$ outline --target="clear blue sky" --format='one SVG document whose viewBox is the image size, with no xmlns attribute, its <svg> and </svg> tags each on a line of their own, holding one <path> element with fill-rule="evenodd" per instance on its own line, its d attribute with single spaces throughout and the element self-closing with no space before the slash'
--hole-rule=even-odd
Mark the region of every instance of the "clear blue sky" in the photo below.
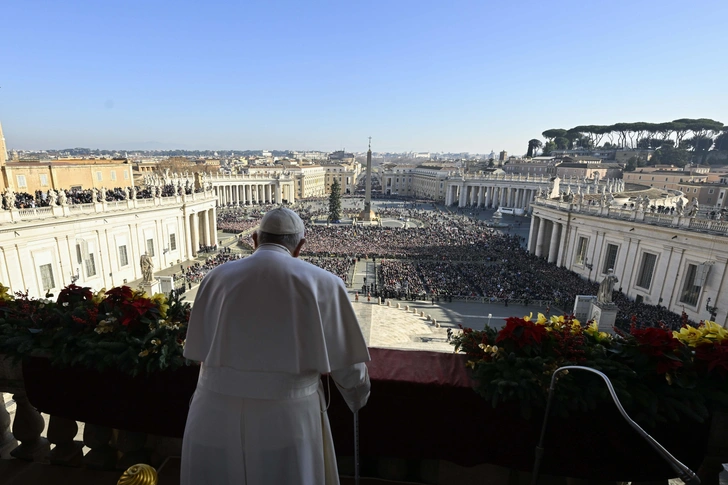
<svg viewBox="0 0 728 485">
<path fill-rule="evenodd" d="M 200 1 L 17 1 L 3 2 L 0 53 L 0 116 L 9 148 L 38 149 L 77 147 L 107 148 L 274 149 L 366 150 L 367 137 L 372 136 L 374 151 L 452 151 L 525 153 L 527 142 L 546 129 L 630 121 L 668 121 L 679 118 L 713 118 L 728 124 L 728 0 L 435 1 Z"/>
</svg>

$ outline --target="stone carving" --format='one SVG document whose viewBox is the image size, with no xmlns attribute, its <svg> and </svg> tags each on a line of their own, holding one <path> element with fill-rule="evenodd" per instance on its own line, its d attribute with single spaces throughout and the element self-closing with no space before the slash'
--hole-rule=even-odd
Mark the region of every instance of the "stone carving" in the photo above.
<svg viewBox="0 0 728 485">
<path fill-rule="evenodd" d="M 48 192 L 48 202 L 50 206 L 54 206 L 56 205 L 57 197 L 57 193 L 52 189 L 51 188 Z"/>
<path fill-rule="evenodd" d="M 603 279 L 599 286 L 597 294 L 597 303 L 608 304 L 612 304 L 613 300 L 612 297 L 612 293 L 615 285 L 618 281 L 618 278 L 613 274 L 613 270 L 609 269 L 607 276 Z"/>
<path fill-rule="evenodd" d="M 143 283 L 153 283 L 153 261 L 151 257 L 145 252 L 140 259 L 140 264 L 141 266 Z"/>
<path fill-rule="evenodd" d="M 59 202 L 61 206 L 63 206 L 67 205 L 67 196 L 65 190 L 60 190 L 59 193 Z"/>
<path fill-rule="evenodd" d="M 137 198 L 137 191 L 136 186 L 132 186 L 130 196 L 131 194 L 131 199 L 134 200 Z"/>
<path fill-rule="evenodd" d="M 130 192 L 128 187 L 124 187 L 123 191 L 124 193 L 124 200 L 129 200 L 130 196 Z"/>
<path fill-rule="evenodd" d="M 699 203 L 697 197 L 693 197 L 690 203 L 690 218 L 691 216 L 693 218 L 697 216 L 699 208 Z"/>
<path fill-rule="evenodd" d="M 675 207 L 677 215 L 682 216 L 684 212 L 684 202 L 682 197 L 678 197 L 676 203 Z"/>
</svg>

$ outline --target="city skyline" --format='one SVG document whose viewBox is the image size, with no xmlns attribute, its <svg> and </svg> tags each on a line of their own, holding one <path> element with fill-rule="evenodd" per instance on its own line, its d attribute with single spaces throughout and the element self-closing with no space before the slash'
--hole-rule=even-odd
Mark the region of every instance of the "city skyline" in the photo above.
<svg viewBox="0 0 728 485">
<path fill-rule="evenodd" d="M 493 5 L 458 2 L 445 4 L 414 2 L 304 5 L 293 2 L 231 6 L 182 2 L 121 2 L 100 5 L 84 1 L 65 6 L 32 2 L 7 6 L 6 39 L 5 68 L 0 76 L 0 117 L 9 149 L 39 150 L 79 147 L 125 150 L 183 149 L 194 150 L 309 150 L 366 152 L 367 136 L 373 136 L 375 152 L 415 152 L 526 153 L 528 140 L 551 128 L 638 121 L 660 122 L 681 118 L 728 120 L 728 98 L 722 96 L 728 69 L 719 62 L 728 4 L 715 0 L 697 5 L 671 1 L 611 2 L 608 9 L 571 1 Z"/>
</svg>

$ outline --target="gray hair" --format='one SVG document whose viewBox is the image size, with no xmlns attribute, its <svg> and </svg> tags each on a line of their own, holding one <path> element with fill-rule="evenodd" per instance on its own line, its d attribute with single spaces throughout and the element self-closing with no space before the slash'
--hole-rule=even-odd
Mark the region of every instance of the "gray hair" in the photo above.
<svg viewBox="0 0 728 485">
<path fill-rule="evenodd" d="M 259 246 L 266 243 L 282 245 L 292 252 L 304 237 L 304 233 L 290 234 L 279 235 L 260 231 L 257 232 Z"/>
</svg>

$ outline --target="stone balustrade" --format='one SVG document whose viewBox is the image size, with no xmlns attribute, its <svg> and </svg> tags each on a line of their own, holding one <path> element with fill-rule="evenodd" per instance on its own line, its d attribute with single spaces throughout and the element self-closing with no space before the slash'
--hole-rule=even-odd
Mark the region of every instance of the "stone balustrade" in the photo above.
<svg viewBox="0 0 728 485">
<path fill-rule="evenodd" d="M 728 235 L 728 221 L 715 220 L 707 218 L 705 212 L 700 212 L 694 217 L 683 215 L 645 211 L 641 207 L 627 208 L 611 206 L 590 205 L 578 204 L 551 199 L 537 198 L 531 205 L 553 208 L 574 214 L 579 213 L 601 217 L 624 220 L 649 224 L 711 233 L 721 235 Z"/>
<path fill-rule="evenodd" d="M 41 219 L 70 217 L 85 214 L 99 214 L 155 207 L 162 207 L 176 205 L 193 201 L 213 199 L 217 197 L 211 189 L 207 191 L 175 196 L 131 199 L 107 202 L 99 202 L 84 204 L 72 204 L 48 206 L 47 207 L 0 210 L 0 224 L 15 223 L 40 220 Z"/>
<path fill-rule="evenodd" d="M 57 416 L 49 416 L 46 437 L 42 436 L 45 425 L 44 419 L 29 402 L 24 392 L 21 367 L 6 359 L 0 359 L 0 392 L 11 392 L 16 403 L 15 417 L 12 422 L 4 406 L 0 406 L 0 451 L 9 449 L 11 457 L 30 462 L 38 462 L 55 466 L 78 467 L 102 470 L 123 470 L 136 463 L 147 463 L 158 467 L 168 456 L 180 456 L 181 440 L 161 437 L 88 423 L 84 427 L 81 440 L 77 440 L 78 426 L 75 420 Z M 418 464 L 399 457 L 390 457 L 384 452 L 376 468 L 381 477 L 393 480 L 403 480 L 407 475 L 407 467 L 420 466 L 420 475 L 429 477 L 424 483 L 452 483 L 456 472 L 459 483 L 496 483 L 500 485 L 527 480 L 526 473 L 490 464 L 488 460 L 475 467 L 463 467 L 453 463 L 427 459 Z M 706 483 L 718 483 L 717 477 L 721 470 L 721 464 L 727 457 L 724 431 L 727 423 L 725 414 L 717 414 L 714 418 L 703 465 L 700 470 L 701 479 Z M 396 407 L 386 400 L 390 392 L 407 393 L 413 391 L 410 384 L 401 388 L 389 378 L 379 385 L 389 385 L 379 397 L 379 402 L 371 402 L 369 419 L 378 419 L 376 413 L 387 409 L 391 412 Z M 341 439 L 342 416 L 349 417 L 348 410 L 339 397 L 335 395 L 330 413 L 335 435 Z M 465 387 L 458 396 L 466 401 L 461 404 L 466 410 L 488 411 L 487 406 L 478 402 L 478 397 Z M 379 446 L 387 450 L 387 443 L 374 444 L 370 437 L 365 440 L 365 451 L 368 447 L 370 461 Z M 433 414 L 431 426 L 442 435 L 443 426 L 451 428 L 452 424 L 447 420 L 436 420 Z M 343 455 L 340 459 L 340 466 L 345 470 L 349 464 L 350 450 L 340 450 L 337 443 L 337 451 Z M 547 483 L 567 485 L 575 480 L 551 476 Z M 613 482 L 581 479 L 577 483 L 590 484 L 617 484 Z M 438 388 L 430 397 L 436 398 L 451 388 Z M 427 424 L 414 420 L 407 427 L 421 428 Z M 667 480 L 648 483 L 667 485 Z M 442 359 L 458 358 L 447 353 Z M 372 349 L 373 353 L 395 352 Z M 397 415 L 395 422 L 401 423 L 403 416 Z M 523 453 L 530 459 L 531 452 L 524 449 Z M 403 407 L 405 413 L 417 411 Z M 431 319 L 432 325 L 439 325 L 435 319 Z M 412 358 L 412 353 L 404 352 L 405 356 Z M 423 353 L 423 358 L 431 358 L 428 353 Z M 655 462 L 655 456 L 645 457 Z"/>
</svg>

